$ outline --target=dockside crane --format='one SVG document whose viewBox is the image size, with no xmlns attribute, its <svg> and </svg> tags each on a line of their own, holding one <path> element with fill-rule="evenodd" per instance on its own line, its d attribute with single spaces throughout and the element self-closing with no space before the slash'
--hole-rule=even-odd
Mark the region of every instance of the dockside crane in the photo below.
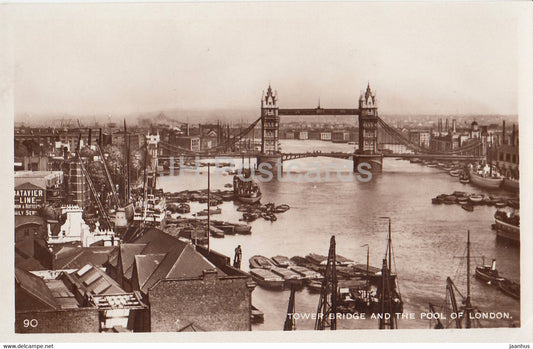
<svg viewBox="0 0 533 349">
<path fill-rule="evenodd" d="M 115 204 L 115 208 L 117 208 L 121 207 L 119 198 L 117 193 L 109 170 L 100 144 L 98 142 L 96 146 L 98 150 L 103 163 L 106 176 L 108 183 L 111 187 L 112 197 Z"/>
<path fill-rule="evenodd" d="M 100 128 L 99 141 L 95 144 L 98 151 L 103 164 L 106 175 L 107 182 L 110 186 L 113 200 L 115 204 L 115 208 L 119 208 L 121 205 L 112 180 L 111 175 L 109 170 L 101 147 L 102 137 L 102 132 Z M 91 143 L 91 139 L 92 129 L 89 128 L 88 141 L 87 143 L 90 147 Z M 78 125 L 80 129 L 80 138 L 81 136 L 81 125 L 78 119 Z M 78 150 L 79 148 L 79 141 L 78 143 Z"/>
<path fill-rule="evenodd" d="M 332 236 L 330 240 L 330 246 L 328 255 L 327 264 L 318 305 L 314 330 L 323 330 L 328 327 L 332 330 L 336 330 L 336 313 L 338 300 L 337 295 L 338 282 L 336 272 L 336 247 L 335 236 Z"/>
<path fill-rule="evenodd" d="M 101 218 L 103 219 L 105 225 L 105 229 L 111 229 L 112 225 L 108 215 L 99 198 L 98 193 L 95 188 L 92 180 L 87 170 L 86 169 L 80 154 L 81 133 L 80 131 L 76 153 L 83 174 L 86 179 L 92 194 L 97 204 Z"/>
</svg>

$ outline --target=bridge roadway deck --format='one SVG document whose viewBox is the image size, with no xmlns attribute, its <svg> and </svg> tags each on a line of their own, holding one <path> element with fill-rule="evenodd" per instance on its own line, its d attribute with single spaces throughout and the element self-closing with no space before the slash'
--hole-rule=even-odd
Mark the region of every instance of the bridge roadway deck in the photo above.
<svg viewBox="0 0 533 349">
<path fill-rule="evenodd" d="M 478 161 L 484 159 L 485 157 L 481 155 L 469 155 L 447 154 L 426 154 L 404 153 L 383 153 L 383 157 L 390 158 L 394 158 L 411 159 L 416 158 L 426 160 L 460 161 Z M 349 160 L 358 154 L 339 152 L 327 152 L 313 151 L 315 152 L 295 153 L 285 153 L 279 154 L 282 160 L 285 161 L 296 159 L 315 157 L 326 157 L 344 159 Z M 241 158 L 256 157 L 262 154 L 258 152 L 251 153 L 238 153 L 200 154 L 182 154 L 183 158 L 189 159 L 193 159 L 197 157 L 200 159 L 219 158 Z M 163 160 L 169 159 L 172 157 L 166 156 L 162 156 L 158 159 Z M 177 160 L 181 156 L 179 155 L 172 158 Z"/>
</svg>

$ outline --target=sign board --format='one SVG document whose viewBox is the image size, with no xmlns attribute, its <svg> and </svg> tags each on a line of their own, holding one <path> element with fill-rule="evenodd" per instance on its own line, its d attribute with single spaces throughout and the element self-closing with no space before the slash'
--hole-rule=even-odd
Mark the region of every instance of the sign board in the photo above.
<svg viewBox="0 0 533 349">
<path fill-rule="evenodd" d="M 25 183 L 20 185 L 15 188 L 15 215 L 23 216 L 38 215 L 37 211 L 42 207 L 45 201 L 45 189 L 30 183 Z"/>
</svg>

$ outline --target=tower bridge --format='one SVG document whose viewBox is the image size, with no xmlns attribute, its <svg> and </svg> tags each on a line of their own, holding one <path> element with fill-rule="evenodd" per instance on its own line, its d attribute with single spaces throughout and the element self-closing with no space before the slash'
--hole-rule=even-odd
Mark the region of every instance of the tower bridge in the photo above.
<svg viewBox="0 0 533 349">
<path fill-rule="evenodd" d="M 378 102 L 375 94 L 368 83 L 366 90 L 360 96 L 358 102 L 358 108 L 321 108 L 319 104 L 318 108 L 280 108 L 278 104 L 278 95 L 270 86 L 262 96 L 261 101 L 260 117 L 237 135 L 214 147 L 203 151 L 193 151 L 175 145 L 160 141 L 158 145 L 166 149 L 175 158 L 179 156 L 207 158 L 220 157 L 257 157 L 257 164 L 268 163 L 275 169 L 286 161 L 303 158 L 324 156 L 335 158 L 352 160 L 354 173 L 361 163 L 369 164 L 372 172 L 381 172 L 383 167 L 383 157 L 408 158 L 416 158 L 436 160 L 463 161 L 478 161 L 484 158 L 482 142 L 477 140 L 466 145 L 448 152 L 438 152 L 412 142 L 397 129 L 387 124 L 378 114 Z M 359 131 L 358 136 L 358 148 L 349 153 L 335 152 L 319 152 L 315 151 L 298 153 L 282 153 L 279 144 L 279 131 L 280 121 L 282 116 L 353 116 L 358 118 Z M 228 151 L 254 130 L 259 124 L 261 128 L 261 146 L 258 152 L 237 153 Z M 393 144 L 400 145 L 410 152 L 398 153 L 383 150 L 382 144 Z"/>
</svg>

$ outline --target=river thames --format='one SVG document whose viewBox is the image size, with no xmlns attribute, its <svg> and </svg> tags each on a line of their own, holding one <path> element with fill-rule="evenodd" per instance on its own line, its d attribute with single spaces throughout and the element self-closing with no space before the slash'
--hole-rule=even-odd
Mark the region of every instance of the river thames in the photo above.
<svg viewBox="0 0 533 349">
<path fill-rule="evenodd" d="M 331 235 L 336 235 L 337 253 L 362 264 L 366 263 L 366 244 L 370 245 L 370 265 L 380 267 L 385 254 L 387 234 L 387 221 L 379 217 L 387 216 L 392 219 L 393 259 L 404 304 L 405 319 L 398 321 L 398 328 L 424 329 L 430 326 L 429 320 L 420 318 L 428 312 L 428 302 L 440 306 L 444 304 L 446 292 L 446 277 L 451 276 L 462 294 L 466 296 L 466 267 L 465 256 L 467 229 L 471 232 L 472 251 L 471 284 L 472 302 L 475 308 L 484 313 L 501 313 L 509 315 L 509 319 L 488 319 L 481 322 L 484 327 L 506 327 L 520 325 L 520 302 L 504 294 L 494 286 L 485 284 L 473 277 L 475 266 L 495 258 L 500 274 L 512 280 L 520 281 L 520 248 L 497 240 L 491 226 L 496 208 L 487 206 L 476 206 L 473 212 L 464 211 L 459 205 L 433 205 L 430 200 L 438 194 L 456 191 L 493 194 L 510 197 L 514 195 L 503 191 L 490 192 L 459 181 L 442 170 L 391 158 L 384 159 L 383 173 L 374 175 L 368 183 L 357 180 L 350 161 L 320 157 L 288 161 L 284 166 L 284 171 L 291 171 L 294 176 L 318 165 L 322 168 L 321 181 L 288 181 L 286 172 L 282 179 L 259 183 L 262 194 L 261 203 L 289 204 L 292 209 L 277 216 L 277 221 L 271 222 L 260 219 L 251 223 L 252 235 L 229 235 L 222 239 L 211 238 L 211 248 L 233 258 L 235 246 L 242 245 L 242 269 L 248 271 L 248 259 L 254 255 L 270 257 L 277 255 L 302 256 L 312 253 L 327 255 Z M 265 323 L 253 325 L 253 330 L 283 330 L 289 296 L 289 290 L 273 291 L 257 286 L 252 295 L 252 303 L 264 313 Z M 161 177 L 158 185 L 166 191 L 205 189 L 207 185 L 207 167 L 201 167 L 199 177 L 192 170 L 178 175 Z M 353 145 L 316 141 L 281 141 L 282 152 L 299 152 L 315 150 L 353 152 Z M 304 314 L 316 313 L 319 295 L 304 288 L 296 293 L 296 312 Z M 376 329 L 379 323 L 368 314 L 365 319 L 340 319 L 337 324 L 338 329 Z M 236 223 L 242 216 L 233 202 L 223 202 L 222 213 L 212 218 Z M 223 189 L 225 184 L 233 182 L 231 176 L 211 173 L 212 190 Z M 295 327 L 299 330 L 312 330 L 315 323 L 312 319 L 298 319 Z M 325 167 L 336 165 L 340 176 L 333 172 L 325 182 Z M 191 203 L 192 213 L 205 208 L 205 204 Z"/>
</svg>

